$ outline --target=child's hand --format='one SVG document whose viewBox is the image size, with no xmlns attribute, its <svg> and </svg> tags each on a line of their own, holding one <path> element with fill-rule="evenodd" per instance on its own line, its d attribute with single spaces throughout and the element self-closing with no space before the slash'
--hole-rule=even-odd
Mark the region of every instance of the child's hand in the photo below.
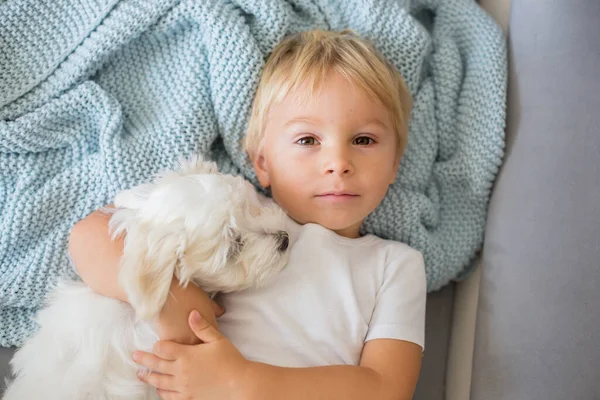
<svg viewBox="0 0 600 400">
<path fill-rule="evenodd" d="M 201 342 L 191 329 L 188 320 L 189 315 L 192 310 L 198 310 L 205 319 L 214 326 L 217 327 L 216 317 L 221 316 L 225 311 L 207 296 L 204 291 L 195 285 L 189 284 L 185 289 L 179 286 L 175 278 L 171 285 L 169 295 L 155 323 L 155 327 L 159 337 L 162 340 L 174 341 L 181 344 L 198 344 Z"/>
<path fill-rule="evenodd" d="M 139 379 L 157 388 L 157 392 L 163 400 L 204 399 L 213 400 L 243 398 L 240 394 L 243 390 L 245 377 L 252 363 L 244 358 L 228 339 L 223 336 L 218 330 L 205 319 L 200 317 L 197 311 L 193 311 L 190 315 L 189 320 L 190 327 L 202 344 L 196 345 L 183 345 L 170 341 L 161 341 L 156 343 L 154 347 L 154 354 L 138 351 L 134 352 L 134 361 L 154 371 L 144 376 L 138 375 Z M 199 316 L 200 320 L 195 320 L 193 316 Z"/>
</svg>

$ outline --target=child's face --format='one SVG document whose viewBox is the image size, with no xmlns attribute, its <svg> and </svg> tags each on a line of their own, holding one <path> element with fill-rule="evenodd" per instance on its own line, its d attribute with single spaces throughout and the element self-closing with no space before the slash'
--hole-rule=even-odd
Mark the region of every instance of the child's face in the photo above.
<svg viewBox="0 0 600 400">
<path fill-rule="evenodd" d="M 391 114 L 378 102 L 373 100 L 361 89 L 336 73 L 330 73 L 321 87 L 320 94 L 305 102 L 300 101 L 308 89 L 302 87 L 295 92 L 289 94 L 283 102 L 272 106 L 266 121 L 264 147 L 254 161 L 254 167 L 261 184 L 265 187 L 270 187 L 274 200 L 285 209 L 291 218 L 302 224 L 311 222 L 319 224 L 347 237 L 358 237 L 361 223 L 380 203 L 394 179 L 398 168 L 397 135 L 393 127 Z"/>
</svg>

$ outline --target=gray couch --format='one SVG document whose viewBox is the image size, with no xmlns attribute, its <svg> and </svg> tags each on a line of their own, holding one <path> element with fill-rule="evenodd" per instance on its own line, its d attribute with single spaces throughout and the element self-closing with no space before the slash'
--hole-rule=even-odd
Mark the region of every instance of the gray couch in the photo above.
<svg viewBox="0 0 600 400">
<path fill-rule="evenodd" d="M 449 285 L 428 297 L 426 338 L 427 349 L 415 398 L 420 400 L 575 399 L 600 399 L 600 295 L 596 290 L 600 283 L 600 0 L 546 1 L 516 0 L 481 0 L 482 5 L 508 30 L 510 66 L 506 157 L 491 198 L 483 253 L 478 267 L 467 281 Z M 11 350 L 0 348 L 0 379 L 6 372 Z"/>
<path fill-rule="evenodd" d="M 509 8 L 505 0 L 481 0 L 482 5 L 507 29 L 509 49 L 509 82 L 506 156 L 492 194 L 480 267 L 468 281 L 453 285 L 429 296 L 426 340 L 429 346 L 415 399 L 481 400 L 514 399 L 600 399 L 600 214 L 600 0 L 559 1 L 512 0 Z"/>
</svg>

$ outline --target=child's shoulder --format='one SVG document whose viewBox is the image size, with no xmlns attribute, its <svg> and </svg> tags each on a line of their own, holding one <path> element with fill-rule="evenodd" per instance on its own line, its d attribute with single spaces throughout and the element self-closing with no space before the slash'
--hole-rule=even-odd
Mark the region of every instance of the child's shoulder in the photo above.
<svg viewBox="0 0 600 400">
<path fill-rule="evenodd" d="M 414 255 L 418 254 L 422 256 L 422 254 L 420 251 L 406 243 L 396 240 L 386 239 L 373 235 L 368 235 L 373 237 L 378 246 L 396 254 L 409 254 Z"/>
<path fill-rule="evenodd" d="M 404 266 L 411 265 L 420 268 L 424 268 L 424 258 L 422 252 L 403 242 L 376 237 L 378 246 L 385 254 L 386 266 Z"/>
</svg>

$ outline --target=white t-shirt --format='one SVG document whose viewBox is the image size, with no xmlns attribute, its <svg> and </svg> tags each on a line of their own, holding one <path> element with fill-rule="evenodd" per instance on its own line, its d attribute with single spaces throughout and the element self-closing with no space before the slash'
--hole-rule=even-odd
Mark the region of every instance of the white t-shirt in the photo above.
<svg viewBox="0 0 600 400">
<path fill-rule="evenodd" d="M 250 360 L 278 366 L 301 367 L 348 364 L 358 366 L 363 346 L 367 341 L 380 338 L 398 339 L 413 342 L 424 348 L 426 282 L 423 258 L 421 253 L 405 244 L 368 235 L 355 239 L 342 237 L 317 224 L 300 225 L 289 219 L 289 227 L 291 251 L 289 263 L 277 277 L 264 287 L 222 295 L 220 301 L 227 311 L 218 321 L 220 330 Z"/>
</svg>

